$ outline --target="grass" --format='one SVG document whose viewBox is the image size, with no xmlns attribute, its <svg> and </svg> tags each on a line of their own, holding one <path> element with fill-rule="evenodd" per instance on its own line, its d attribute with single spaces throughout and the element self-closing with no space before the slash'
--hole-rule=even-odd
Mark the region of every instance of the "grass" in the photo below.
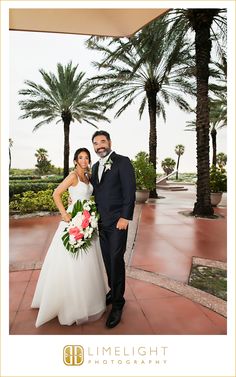
<svg viewBox="0 0 236 377">
<path fill-rule="evenodd" d="M 209 293 L 217 297 L 227 301 L 227 271 L 219 268 L 199 265 L 193 265 L 191 271 L 189 281 L 189 285 Z"/>
<path fill-rule="evenodd" d="M 178 180 L 176 180 L 176 174 L 174 174 L 170 177 L 169 177 L 168 181 L 173 182 L 185 183 L 189 183 L 196 184 L 197 177 L 196 173 L 190 173 L 186 172 L 188 173 L 179 173 L 178 176 Z M 163 173 L 157 173 L 157 178 L 163 177 L 165 175 L 164 171 Z"/>
<path fill-rule="evenodd" d="M 194 184 L 196 183 L 196 179 L 197 179 L 196 173 L 179 173 L 178 176 L 178 180 L 176 180 L 176 176 L 175 174 L 169 178 L 170 181 L 181 182 L 190 183 L 194 183 Z"/>
</svg>

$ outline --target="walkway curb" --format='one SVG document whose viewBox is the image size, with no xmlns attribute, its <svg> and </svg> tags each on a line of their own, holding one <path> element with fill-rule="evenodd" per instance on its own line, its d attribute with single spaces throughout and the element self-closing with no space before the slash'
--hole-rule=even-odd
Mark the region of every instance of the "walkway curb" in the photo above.
<svg viewBox="0 0 236 377">
<path fill-rule="evenodd" d="M 127 267 L 126 272 L 128 277 L 144 281 L 158 286 L 169 290 L 193 301 L 200 304 L 217 313 L 227 318 L 227 302 L 210 294 L 181 282 L 174 280 L 164 276 L 161 276 L 155 273 L 131 267 Z"/>
</svg>

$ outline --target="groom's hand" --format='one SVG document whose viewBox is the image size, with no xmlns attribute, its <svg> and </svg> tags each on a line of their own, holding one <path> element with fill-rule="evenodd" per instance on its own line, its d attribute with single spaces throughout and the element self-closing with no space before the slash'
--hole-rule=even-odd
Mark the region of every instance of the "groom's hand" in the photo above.
<svg viewBox="0 0 236 377">
<path fill-rule="evenodd" d="M 120 218 L 117 223 L 116 228 L 120 230 L 126 230 L 128 226 L 129 222 L 128 220 L 124 218 Z"/>
</svg>

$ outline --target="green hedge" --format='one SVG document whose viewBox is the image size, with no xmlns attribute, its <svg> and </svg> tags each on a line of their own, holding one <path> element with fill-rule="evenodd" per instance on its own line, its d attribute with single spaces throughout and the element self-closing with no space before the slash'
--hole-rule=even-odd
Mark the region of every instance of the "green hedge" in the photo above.
<svg viewBox="0 0 236 377">
<path fill-rule="evenodd" d="M 12 200 L 9 205 L 10 211 L 18 211 L 22 214 L 35 212 L 38 211 L 47 211 L 54 212 L 58 211 L 53 199 L 52 195 L 54 190 L 52 189 L 45 190 L 36 192 L 32 191 L 28 191 L 21 194 L 17 194 L 13 196 Z M 62 196 L 62 201 L 66 209 L 68 206 L 68 199 L 69 193 L 65 192 Z"/>
<path fill-rule="evenodd" d="M 39 179 L 35 180 L 37 179 L 33 180 L 11 180 L 9 183 L 10 186 L 19 185 L 20 183 L 20 185 L 37 184 L 54 183 L 56 182 L 52 182 L 44 181 Z"/>
<path fill-rule="evenodd" d="M 35 169 L 19 169 L 11 168 L 10 171 L 10 175 L 17 175 L 28 176 L 26 175 L 30 176 L 34 176 L 35 174 Z"/>
<path fill-rule="evenodd" d="M 30 191 L 35 192 L 48 190 L 49 189 L 54 190 L 58 185 L 58 183 L 50 183 L 46 182 L 38 183 L 29 183 L 23 182 L 25 183 L 10 183 L 9 186 L 9 196 L 11 201 L 13 196 L 13 195 L 20 194 L 21 194 L 24 192 Z"/>
<path fill-rule="evenodd" d="M 21 185 L 28 184 L 40 184 L 51 183 L 55 183 L 59 184 L 63 179 L 64 178 L 56 178 L 52 180 L 48 179 L 43 179 L 37 178 L 39 179 L 29 180 L 10 180 L 9 183 L 10 185 L 17 184 L 23 184 Z"/>
<path fill-rule="evenodd" d="M 29 176 L 19 175 L 13 175 L 9 176 L 9 182 L 19 181 L 26 182 L 24 181 L 30 182 L 28 181 L 37 182 L 35 181 L 44 182 L 60 182 L 63 180 L 63 176 L 55 175 L 50 177 L 50 176 L 43 177 L 39 176 L 33 176 L 27 175 Z"/>
<path fill-rule="evenodd" d="M 37 180 L 42 178 L 40 176 L 32 175 L 10 175 L 9 178 L 10 182 L 12 180 L 16 181 L 15 180 L 19 181 L 17 180 Z"/>
</svg>

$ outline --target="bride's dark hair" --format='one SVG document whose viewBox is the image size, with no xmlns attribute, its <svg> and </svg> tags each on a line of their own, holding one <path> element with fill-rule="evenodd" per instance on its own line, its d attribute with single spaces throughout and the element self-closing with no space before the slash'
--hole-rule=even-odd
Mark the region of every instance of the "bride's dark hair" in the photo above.
<svg viewBox="0 0 236 377">
<path fill-rule="evenodd" d="M 84 148 L 81 148 L 77 149 L 75 153 L 74 154 L 74 161 L 77 161 L 78 155 L 82 152 L 84 152 L 88 155 L 89 159 L 89 163 L 91 163 L 91 155 L 88 149 L 83 147 Z"/>
</svg>

